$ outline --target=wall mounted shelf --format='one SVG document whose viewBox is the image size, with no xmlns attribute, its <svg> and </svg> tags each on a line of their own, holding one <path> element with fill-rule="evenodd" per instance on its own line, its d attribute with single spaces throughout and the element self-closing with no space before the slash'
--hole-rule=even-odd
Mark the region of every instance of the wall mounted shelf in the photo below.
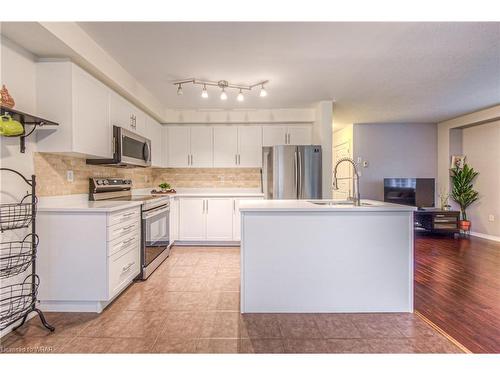
<svg viewBox="0 0 500 375">
<path fill-rule="evenodd" d="M 8 114 L 14 119 L 18 121 L 22 124 L 24 129 L 24 133 L 20 137 L 20 152 L 23 153 L 25 152 L 25 148 L 26 138 L 32 134 L 38 126 L 58 126 L 59 124 L 55 122 L 48 120 L 29 114 L 13 109 L 7 107 L 1 106 L 0 109 L 0 115 Z M 34 127 L 26 134 L 26 125 L 30 125 Z"/>
</svg>

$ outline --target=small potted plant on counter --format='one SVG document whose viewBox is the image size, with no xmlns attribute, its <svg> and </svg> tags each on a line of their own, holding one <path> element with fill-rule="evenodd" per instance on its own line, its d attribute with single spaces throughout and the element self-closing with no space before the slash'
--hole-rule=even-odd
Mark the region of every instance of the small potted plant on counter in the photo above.
<svg viewBox="0 0 500 375">
<path fill-rule="evenodd" d="M 171 185 L 165 182 L 164 182 L 160 184 L 159 183 L 159 188 L 160 188 L 162 193 L 166 193 L 171 189 Z"/>
<path fill-rule="evenodd" d="M 479 193 L 473 189 L 473 181 L 479 173 L 465 163 L 462 167 L 456 166 L 451 169 L 451 177 L 453 186 L 451 196 L 454 201 L 460 206 L 461 216 L 461 221 L 459 222 L 460 230 L 466 232 L 470 231 L 471 223 L 467 218 L 466 209 L 479 198 Z"/>
</svg>

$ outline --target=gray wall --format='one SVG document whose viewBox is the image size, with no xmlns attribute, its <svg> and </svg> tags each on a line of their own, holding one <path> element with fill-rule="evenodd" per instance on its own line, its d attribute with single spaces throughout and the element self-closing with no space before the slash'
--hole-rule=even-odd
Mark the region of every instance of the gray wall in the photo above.
<svg viewBox="0 0 500 375">
<path fill-rule="evenodd" d="M 479 193 L 479 200 L 470 206 L 467 211 L 468 218 L 472 223 L 471 231 L 480 233 L 500 237 L 500 128 L 500 121 L 495 121 L 485 124 L 471 127 L 463 129 L 463 154 L 466 155 L 466 162 L 478 172 L 479 174 L 475 181 L 474 187 Z M 489 215 L 493 215 L 493 221 L 490 221 Z"/>
<path fill-rule="evenodd" d="M 383 201 L 383 178 L 388 177 L 404 177 L 437 178 L 437 124 L 384 124 L 378 123 L 376 124 L 354 124 L 353 133 L 353 151 L 354 159 L 368 162 L 367 168 L 361 167 L 360 189 L 362 198 L 379 200 Z M 439 205 L 437 198 L 435 205 Z M 440 193 L 436 191 L 436 196 Z"/>
</svg>

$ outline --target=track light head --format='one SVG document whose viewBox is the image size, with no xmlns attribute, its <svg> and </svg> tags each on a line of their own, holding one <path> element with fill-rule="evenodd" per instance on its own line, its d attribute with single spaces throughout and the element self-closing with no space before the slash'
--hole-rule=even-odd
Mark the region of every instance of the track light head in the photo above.
<svg viewBox="0 0 500 375">
<path fill-rule="evenodd" d="M 228 98 L 224 88 L 223 88 L 221 93 L 220 95 L 220 99 L 223 100 L 227 100 L 227 98 Z"/>
<path fill-rule="evenodd" d="M 181 96 L 182 95 L 183 95 L 182 85 L 180 84 L 178 84 L 177 95 Z"/>
<path fill-rule="evenodd" d="M 263 84 L 262 84 L 260 92 L 260 97 L 266 97 L 267 95 L 267 91 L 265 89 Z"/>
<path fill-rule="evenodd" d="M 208 98 L 208 93 L 206 87 L 206 85 L 204 85 L 202 90 L 201 97 L 204 98 Z"/>
<path fill-rule="evenodd" d="M 242 92 L 242 90 L 241 88 L 237 96 L 237 101 L 242 102 L 244 101 L 244 96 Z"/>
</svg>

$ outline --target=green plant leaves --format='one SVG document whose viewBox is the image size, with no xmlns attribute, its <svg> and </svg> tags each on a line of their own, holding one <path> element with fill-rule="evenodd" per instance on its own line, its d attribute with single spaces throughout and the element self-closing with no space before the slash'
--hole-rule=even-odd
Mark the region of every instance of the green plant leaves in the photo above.
<svg viewBox="0 0 500 375">
<path fill-rule="evenodd" d="M 463 168 L 454 167 L 454 168 L 450 170 L 453 187 L 451 194 L 452 199 L 460 205 L 463 220 L 467 220 L 466 211 L 467 208 L 478 199 L 479 193 L 473 189 L 473 182 L 479 173 L 472 168 L 467 165 L 469 164 L 464 164 Z"/>
</svg>

